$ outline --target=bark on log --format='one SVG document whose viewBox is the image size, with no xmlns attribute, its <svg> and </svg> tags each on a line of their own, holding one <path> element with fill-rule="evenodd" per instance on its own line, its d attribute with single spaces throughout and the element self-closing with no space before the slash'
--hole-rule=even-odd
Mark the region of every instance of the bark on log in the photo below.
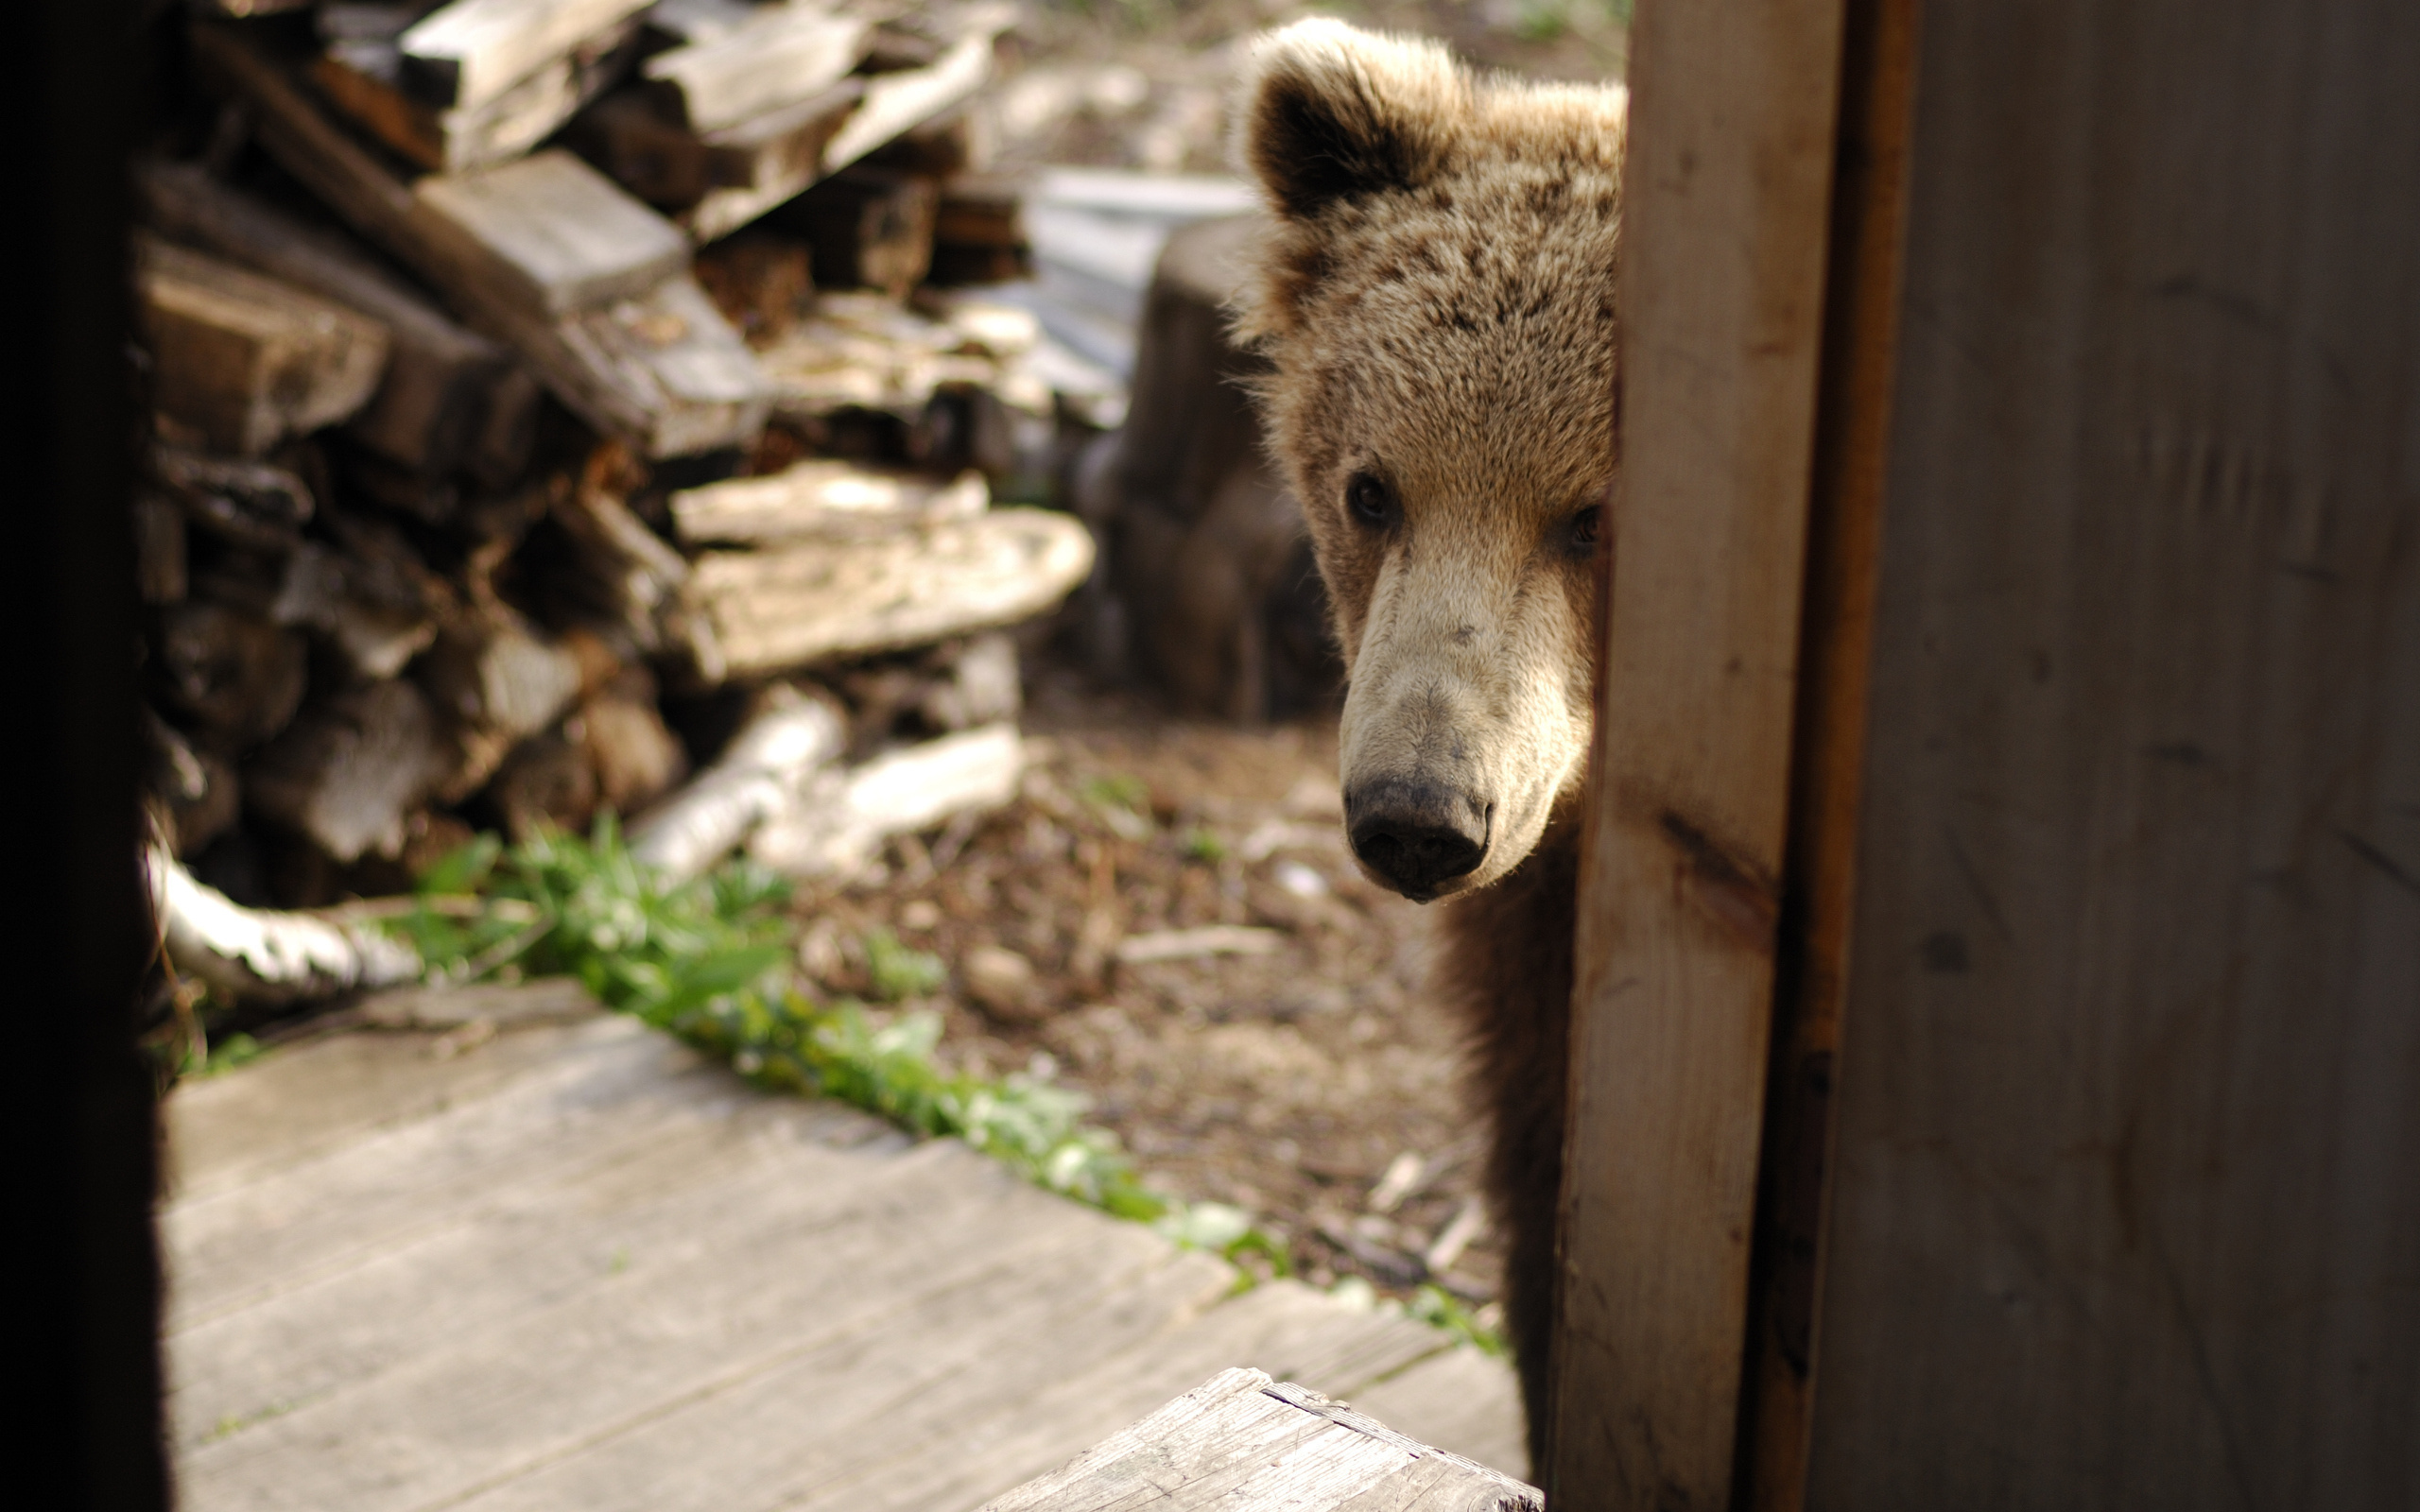
<svg viewBox="0 0 2420 1512">
<path fill-rule="evenodd" d="M 197 431 L 213 450 L 259 456 L 281 441 L 348 418 L 365 405 L 383 376 L 389 345 L 384 325 L 285 284 L 148 236 L 138 241 L 138 285 L 144 331 L 153 358 L 152 398 L 162 414 Z"/>
<path fill-rule="evenodd" d="M 352 989 L 390 986 L 419 980 L 424 967 L 415 952 L 367 923 L 327 919 L 306 914 L 245 908 L 194 878 L 164 848 L 154 843 L 146 853 L 155 916 L 171 963 L 235 1000 L 279 1003 L 322 997 Z"/>
<path fill-rule="evenodd" d="M 153 643 L 153 660 L 164 702 L 205 731 L 216 745 L 232 751 L 242 751 L 276 734 L 291 721 L 302 698 L 306 681 L 306 654 L 302 641 L 267 618 L 216 603 L 189 599 L 164 611 Z"/>
<path fill-rule="evenodd" d="M 755 553 L 710 552 L 694 563 L 690 596 L 712 625 L 733 676 L 761 674 L 840 656 L 900 648 L 1019 622 L 1050 608 L 1082 580 L 1094 560 L 1091 538 L 1074 518 L 1048 510 L 999 509 L 891 539 L 806 545 Z"/>
<path fill-rule="evenodd" d="M 867 867 L 890 836 L 927 830 L 959 815 L 996 809 L 1015 799 L 1025 764 L 1021 736 L 1013 725 L 1000 723 L 882 755 L 842 773 L 823 773 L 752 834 L 748 844 L 750 857 L 775 870 L 797 877 L 844 879 Z"/>
<path fill-rule="evenodd" d="M 462 617 L 442 628 L 423 664 L 421 678 L 435 704 L 456 727 L 457 765 L 436 784 L 431 795 L 440 802 L 457 802 L 486 783 L 517 744 L 554 725 L 578 698 L 583 683 L 579 660 L 570 649 L 544 635 L 510 607 L 493 601 L 476 604 Z"/>
<path fill-rule="evenodd" d="M 786 807 L 820 767 L 838 758 L 848 744 L 848 719 L 828 697 L 775 683 L 762 692 L 757 712 L 734 738 L 724 754 L 683 789 L 631 827 L 631 847 L 638 859 L 675 878 L 695 877 L 745 844 L 759 826 Z"/>
<path fill-rule="evenodd" d="M 823 289 L 871 288 L 901 300 L 925 280 L 932 261 L 940 190 L 929 177 L 859 166 L 840 171 L 807 190 L 774 218 L 781 227 L 804 232 L 812 246 L 814 284 Z"/>
</svg>

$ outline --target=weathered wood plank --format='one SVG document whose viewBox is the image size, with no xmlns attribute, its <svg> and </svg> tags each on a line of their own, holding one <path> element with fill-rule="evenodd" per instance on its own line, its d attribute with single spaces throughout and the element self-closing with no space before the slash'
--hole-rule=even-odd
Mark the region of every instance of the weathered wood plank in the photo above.
<svg viewBox="0 0 2420 1512">
<path fill-rule="evenodd" d="M 2420 410 L 2420 10 L 2387 0 L 2285 11 L 2258 3 L 1996 5 L 1932 0 L 1923 13 L 1853 937 L 1838 1076 L 1838 1133 L 1818 1333 L 1809 1506 L 1877 1512 L 1922 1508 L 2411 1507 L 2420 1481 L 2420 515 L 2411 426 Z"/>
<path fill-rule="evenodd" d="M 648 78 L 664 82 L 678 98 L 686 126 L 702 134 L 785 109 L 825 91 L 847 77 L 867 53 L 872 22 L 864 16 L 797 4 L 763 7 L 733 27 L 649 57 L 642 69 Z"/>
<path fill-rule="evenodd" d="M 1544 1505 L 1534 1489 L 1438 1451 L 1292 1383 L 1278 1383 L 1257 1369 L 1231 1367 L 1058 1469 L 986 1504 L 982 1512 L 1112 1512 L 1115 1509 L 1257 1508 L 1353 1509 L 1357 1512 L 1406 1512 L 1411 1508 L 1537 1512 Z"/>
<path fill-rule="evenodd" d="M 294 286 L 153 237 L 139 243 L 137 280 L 143 327 L 151 356 L 150 395 L 161 413 L 193 429 L 216 451 L 257 456 L 285 439 L 347 419 L 367 404 L 384 373 L 389 344 L 387 329 L 377 321 Z"/>
<path fill-rule="evenodd" d="M 567 151 L 548 150 L 486 169 L 423 178 L 412 188 L 416 201 L 429 212 L 428 223 L 457 232 L 457 255 L 464 275 L 493 287 L 525 315 L 552 318 L 644 294 L 687 267 L 690 249 L 677 229 Z"/>
<path fill-rule="evenodd" d="M 800 1503 L 803 1512 L 834 1512 L 860 1508 L 902 1512 L 942 1506 L 967 1506 L 1064 1462 L 1073 1452 L 1116 1433 L 1177 1391 L 1241 1360 L 1327 1393 L 1344 1397 L 1444 1349 L 1447 1342 L 1434 1331 L 1405 1319 L 1346 1310 L 1296 1281 L 1270 1282 L 1086 1369 L 1033 1384 L 1021 1400 L 967 1418 L 953 1434 L 959 1452 L 949 1458 L 901 1452 L 885 1465 L 837 1481 Z"/>
<path fill-rule="evenodd" d="M 1071 515 L 1012 507 L 886 540 L 810 544 L 749 553 L 709 552 L 697 560 L 691 581 L 691 599 L 710 622 L 733 676 L 762 674 L 837 656 L 917 645 L 954 635 L 1017 622 L 1051 607 L 1083 579 L 1095 557 L 1090 535 Z"/>
<path fill-rule="evenodd" d="M 1442 1351 L 1381 1382 L 1352 1393 L 1352 1400 L 1358 1409 L 1412 1437 L 1524 1480 L 1529 1478 L 1525 1428 L 1515 1378 L 1507 1365 L 1466 1346 Z"/>
<path fill-rule="evenodd" d="M 493 102 L 552 61 L 643 9 L 648 0 L 454 0 L 419 20 L 397 38 L 405 82 L 417 96 L 433 104 L 469 110 Z"/>
<path fill-rule="evenodd" d="M 640 26 L 634 16 L 608 27 L 547 62 L 491 100 L 472 109 L 445 108 L 413 97 L 406 89 L 402 53 L 392 37 L 350 37 L 335 40 L 311 67 L 311 78 L 325 97 L 393 150 L 422 167 L 445 174 L 504 162 L 531 149 L 621 77 L 629 64 Z"/>
<path fill-rule="evenodd" d="M 932 1456 L 938 1444 L 957 1445 L 965 1426 L 1029 1389 L 1039 1362 L 1074 1369 L 1165 1331 L 1171 1319 L 1211 1303 L 1233 1284 L 1230 1267 L 1200 1255 L 1176 1255 L 1148 1231 L 1092 1214 L 1070 1212 L 1094 1237 L 1051 1275 L 1001 1273 L 981 1286 L 936 1289 L 919 1303 L 913 1345 L 889 1325 L 873 1338 L 844 1336 L 513 1480 L 466 1503 L 476 1512 L 612 1512 L 722 1505 L 736 1486 L 759 1505 L 778 1506 L 827 1496 L 841 1484 L 863 1486 L 859 1507 L 880 1503 L 880 1471 L 903 1459 Z"/>
<path fill-rule="evenodd" d="M 1841 29 L 1841 0 L 1746 1 L 1645 10 L 1634 33 L 1621 299 L 1625 314 L 1621 455 L 1577 948 L 1572 1084 L 1547 1487 L 1561 1508 L 1725 1509 L 1731 1495 L 1790 763 Z"/>
<path fill-rule="evenodd" d="M 890 1319 L 910 1313 L 971 1326 L 1031 1297 L 1037 1275 L 1083 1274 L 1102 1257 L 1103 1237 L 1071 1207 L 1032 1203 L 1033 1192 L 994 1163 L 954 1143 L 933 1143 L 901 1159 L 839 1211 L 751 1223 L 743 1211 L 549 1307 L 532 1309 L 483 1335 L 410 1360 L 372 1380 L 187 1454 L 181 1482 L 191 1507 L 304 1508 L 336 1505 L 378 1512 L 458 1500 L 527 1473 L 607 1435 L 634 1429 L 674 1403 L 720 1392 L 816 1349 L 863 1351 L 883 1347 Z M 305 1451 L 332 1439 L 374 1441 L 376 1452 L 314 1456 Z M 693 1284 L 709 1265 L 716 1284 Z"/>
</svg>

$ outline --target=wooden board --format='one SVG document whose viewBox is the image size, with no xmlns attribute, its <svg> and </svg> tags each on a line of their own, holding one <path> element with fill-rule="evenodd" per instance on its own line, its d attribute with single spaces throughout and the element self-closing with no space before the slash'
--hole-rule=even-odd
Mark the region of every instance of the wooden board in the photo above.
<svg viewBox="0 0 2420 1512">
<path fill-rule="evenodd" d="M 666 84 L 679 100 L 684 124 L 702 134 L 792 107 L 831 88 L 854 70 L 866 52 L 872 24 L 867 18 L 808 5 L 789 4 L 763 8 L 731 29 L 653 55 L 644 64 L 645 77 Z"/>
<path fill-rule="evenodd" d="M 1225 1370 L 1061 1468 L 984 1505 L 983 1512 L 1095 1512 L 1149 1507 L 1313 1512 L 1409 1512 L 1414 1508 L 1463 1508 L 1475 1512 L 1542 1512 L 1544 1502 L 1535 1489 L 1409 1437 L 1315 1392 L 1248 1368 Z"/>
<path fill-rule="evenodd" d="M 599 431 L 624 438 L 651 458 L 747 443 L 760 433 L 771 402 L 770 390 L 745 347 L 690 278 L 674 276 L 637 297 L 551 319 L 532 311 L 530 280 L 498 276 L 498 257 L 422 200 L 377 158 L 330 124 L 295 84 L 287 64 L 250 38 L 224 26 L 198 23 L 191 33 L 198 78 L 206 88 L 251 107 L 259 138 L 273 157 L 356 231 L 431 282 L 471 325 L 516 349 L 564 404 Z M 640 239 L 661 249 L 661 236 L 650 227 Z M 643 214 L 645 208 L 626 201 L 619 209 Z"/>
<path fill-rule="evenodd" d="M 756 675 L 838 656 L 917 645 L 968 631 L 1016 623 L 1050 608 L 1083 579 L 1093 561 L 1093 542 L 1080 522 L 1053 510 L 997 509 L 890 539 L 802 544 L 750 553 L 710 552 L 696 559 L 689 598 L 710 622 L 732 676 Z"/>
<path fill-rule="evenodd" d="M 383 324 L 286 284 L 163 241 L 147 237 L 140 245 L 137 283 L 143 328 L 151 356 L 150 395 L 160 413 L 188 427 L 215 451 L 257 456 L 285 439 L 347 419 L 369 402 L 384 372 L 390 340 Z"/>
<path fill-rule="evenodd" d="M 762 1094 L 625 1018 L 583 1014 L 577 994 L 540 987 L 372 998 L 357 1018 L 398 1028 L 333 1035 L 178 1091 L 167 1108 L 177 1176 L 161 1223 L 173 1278 L 168 1340 L 181 1494 L 186 1506 L 527 1509 L 969 1508 L 1050 1469 L 1206 1375 L 1248 1362 L 1341 1396 L 1452 1352 L 1441 1332 L 1278 1281 L 1236 1297 L 1225 1263 L 1037 1190 L 956 1143 L 914 1143 L 873 1118 L 826 1104 Z M 1513 1387 L 1501 1366 L 1467 1378 L 1473 1396 L 1503 1406 Z"/>
<path fill-rule="evenodd" d="M 1824 1509 L 2248 1507 L 2410 1508 L 2420 1476 L 2420 509 L 2412 422 L 2420 411 L 2420 11 L 2385 0 L 2289 11 L 2255 3 L 2004 6 L 1941 0 L 1924 6 L 1852 945 L 1837 1076 L 1838 1127 L 1816 1351 L 1810 1506 Z"/>
<path fill-rule="evenodd" d="M 401 51 L 391 38 L 339 38 L 311 66 L 312 80 L 328 99 L 385 145 L 423 168 L 451 173 L 500 163 L 530 150 L 626 73 L 639 31 L 638 19 L 630 17 L 587 39 L 571 51 L 551 60 L 493 99 L 474 109 L 441 108 L 414 97 L 406 87 Z"/>
<path fill-rule="evenodd" d="M 1559 1508 L 1723 1509 L 1730 1507 L 1790 767 L 1841 26 L 1840 0 L 1724 1 L 1644 10 L 1633 34 L 1631 139 L 1625 178 L 1621 455 L 1578 939 L 1548 1492 Z"/>
<path fill-rule="evenodd" d="M 647 0 L 455 0 L 415 22 L 398 40 L 406 87 L 418 97 L 435 105 L 472 110 L 495 100 L 547 65 L 646 8 Z"/>
<path fill-rule="evenodd" d="M 679 230 L 567 151 L 550 150 L 486 169 L 421 179 L 412 188 L 416 202 L 429 213 L 428 224 L 453 232 L 465 272 L 494 289 L 525 315 L 549 318 L 596 308 L 618 299 L 644 294 L 687 267 L 689 248 Z"/>
</svg>

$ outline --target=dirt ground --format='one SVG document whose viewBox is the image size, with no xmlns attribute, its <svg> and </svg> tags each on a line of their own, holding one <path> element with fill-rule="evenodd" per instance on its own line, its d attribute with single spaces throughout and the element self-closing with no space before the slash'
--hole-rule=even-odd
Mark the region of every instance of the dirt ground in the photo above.
<svg viewBox="0 0 2420 1512">
<path fill-rule="evenodd" d="M 1248 1209 L 1320 1284 L 1352 1273 L 1396 1296 L 1432 1278 L 1476 1305 L 1495 1298 L 1501 1257 L 1477 1209 L 1481 1136 L 1462 1106 L 1458 1032 L 1421 991 L 1430 913 L 1360 878 L 1340 834 L 1333 714 L 1260 730 L 1186 722 L 1159 712 L 1146 693 L 1098 688 L 1080 672 L 1047 662 L 1028 671 L 1031 765 L 1018 802 L 980 821 L 893 847 L 878 871 L 836 893 L 802 896 L 802 966 L 836 995 L 873 992 L 865 937 L 876 929 L 942 959 L 951 980 L 937 996 L 900 1005 L 939 1009 L 946 1023 L 940 1056 L 956 1070 L 1045 1072 L 1089 1095 L 1092 1122 L 1116 1132 L 1151 1185 L 1176 1195 Z M 1117 948 L 1166 942 L 1165 931 L 1241 925 L 1267 954 L 1122 961 Z M 1003 951 L 1031 967 L 1031 984 L 995 985 Z"/>
</svg>

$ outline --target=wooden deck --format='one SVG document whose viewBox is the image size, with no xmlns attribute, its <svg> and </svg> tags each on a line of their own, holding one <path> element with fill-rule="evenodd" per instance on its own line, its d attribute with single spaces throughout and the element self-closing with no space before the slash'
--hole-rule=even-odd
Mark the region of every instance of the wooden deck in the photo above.
<svg viewBox="0 0 2420 1512">
<path fill-rule="evenodd" d="M 183 1507 L 415 1512 L 422 1509 L 969 1508 L 1043 1473 L 1227 1366 L 1252 1366 L 1340 1398 L 1401 1432 L 1519 1476 L 1526 1470 L 1511 1372 L 1426 1326 L 1354 1310 L 1289 1281 L 1233 1296 L 1230 1267 L 1028 1185 L 954 1142 L 916 1143 L 855 1109 L 763 1094 L 637 1023 L 572 1007 L 562 1022 L 526 1024 L 448 1055 L 475 1036 L 426 1030 L 343 1033 L 178 1091 L 167 1108 L 174 1185 L 161 1218 L 171 1271 L 168 1348 L 175 1451 Z"/>
</svg>

